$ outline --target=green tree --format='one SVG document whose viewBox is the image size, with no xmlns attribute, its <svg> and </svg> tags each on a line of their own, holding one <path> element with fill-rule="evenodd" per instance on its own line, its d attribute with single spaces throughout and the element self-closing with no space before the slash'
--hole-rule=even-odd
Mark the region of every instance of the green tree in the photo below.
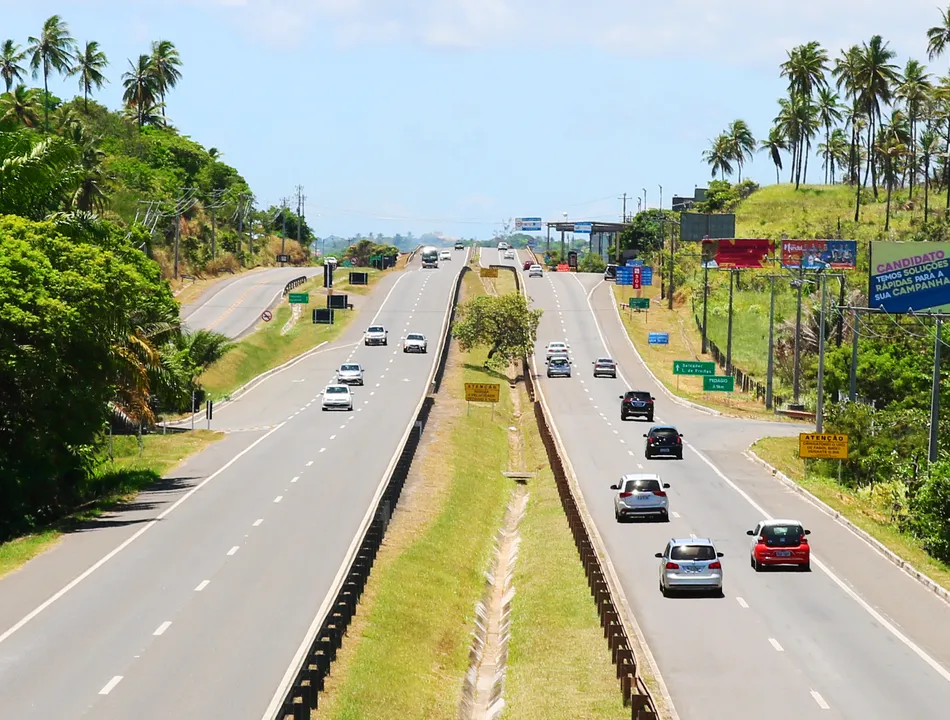
<svg viewBox="0 0 950 720">
<path fill-rule="evenodd" d="M 868 155 L 867 167 L 870 172 L 874 197 L 878 198 L 878 189 L 875 158 L 875 146 L 876 128 L 880 126 L 883 105 L 891 104 L 894 89 L 899 81 L 898 67 L 891 62 L 896 54 L 880 36 L 875 34 L 868 43 L 864 43 L 857 59 L 857 71 L 855 80 L 859 100 L 862 104 L 868 121 L 867 147 Z M 857 185 L 860 193 L 861 182 Z M 868 179 L 865 174 L 864 184 Z"/>
<path fill-rule="evenodd" d="M 781 153 L 788 150 L 788 140 L 781 126 L 773 126 L 770 130 L 767 138 L 759 141 L 759 152 L 767 152 L 776 169 L 776 183 L 780 184 L 780 172 L 783 168 L 783 162 Z"/>
<path fill-rule="evenodd" d="M 25 69 L 20 63 L 25 59 L 26 53 L 21 50 L 19 45 L 15 44 L 13 40 L 7 38 L 0 47 L 0 77 L 2 77 L 5 83 L 5 91 L 10 92 L 15 83 L 22 81 L 25 77 Z"/>
<path fill-rule="evenodd" d="M 88 98 L 93 89 L 100 89 L 108 81 L 103 72 L 108 65 L 107 57 L 99 48 L 99 43 L 95 41 L 88 41 L 81 52 L 77 53 L 75 63 L 68 74 L 73 75 L 78 75 L 80 87 L 83 92 L 84 102 L 84 109 L 88 114 Z"/>
<path fill-rule="evenodd" d="M 925 106 L 929 100 L 932 84 L 925 67 L 918 61 L 909 58 L 906 64 L 895 92 L 896 97 L 904 101 L 905 112 L 910 124 L 910 135 L 908 143 L 911 155 L 909 168 L 910 176 L 909 198 L 913 199 L 918 170 L 917 159 L 917 126 Z"/>
<path fill-rule="evenodd" d="M 124 90 L 123 99 L 127 107 L 134 111 L 137 124 L 140 129 L 148 122 L 148 117 L 153 112 L 160 93 L 159 85 L 152 64 L 152 59 L 147 55 L 141 54 L 136 64 L 129 60 L 130 70 L 123 74 L 122 78 Z"/>
<path fill-rule="evenodd" d="M 833 174 L 834 159 L 830 153 L 832 128 L 834 124 L 841 121 L 842 117 L 838 96 L 828 86 L 821 86 L 818 91 L 817 104 L 818 117 L 825 130 L 825 149 L 822 154 L 825 171 L 825 184 L 830 184 Z"/>
<path fill-rule="evenodd" d="M 788 59 L 781 66 L 781 76 L 788 79 L 789 104 L 787 110 L 794 121 L 784 128 L 787 134 L 793 141 L 793 172 L 797 189 L 807 174 L 807 161 L 812 138 L 817 130 L 816 110 L 812 101 L 815 90 L 826 87 L 827 53 L 816 40 L 799 46 L 787 52 Z M 793 134 L 789 130 L 793 128 L 797 132 Z"/>
<path fill-rule="evenodd" d="M 578 260 L 578 269 L 580 272 L 593 273 L 603 273 L 606 268 L 606 262 L 601 255 L 593 252 L 587 252 Z"/>
<path fill-rule="evenodd" d="M 912 506 L 915 515 L 914 524 L 915 534 L 925 541 L 925 549 L 933 556 L 946 562 L 950 560 L 950 459 L 944 454 L 937 463 L 929 467 L 929 476 L 913 499 Z"/>
<path fill-rule="evenodd" d="M 68 27 L 59 15 L 53 15 L 45 21 L 42 31 L 38 37 L 29 37 L 27 51 L 30 56 L 30 65 L 35 79 L 42 73 L 44 84 L 45 106 L 45 132 L 49 134 L 49 114 L 50 96 L 48 86 L 49 73 L 53 70 L 65 75 L 69 73 L 74 52 L 75 41 L 69 34 Z"/>
<path fill-rule="evenodd" d="M 467 352 L 476 347 L 488 347 L 487 366 L 503 370 L 513 362 L 534 352 L 537 330 L 543 311 L 539 309 L 531 309 L 526 298 L 521 293 L 509 293 L 501 296 L 477 296 L 459 306 L 458 319 L 452 333 L 458 340 L 463 351 Z"/>
<path fill-rule="evenodd" d="M 35 90 L 20 85 L 14 90 L 6 93 L 0 97 L 0 122 L 16 126 L 32 128 L 39 124 L 39 106 Z"/>
<path fill-rule="evenodd" d="M 848 171 L 849 182 L 856 183 L 860 165 L 859 142 L 863 113 L 858 91 L 857 78 L 859 59 L 861 51 L 856 44 L 841 53 L 840 57 L 836 59 L 832 74 L 836 81 L 836 86 L 839 91 L 843 90 L 846 96 L 850 101 L 850 106 L 847 118 L 851 134 Z"/>
<path fill-rule="evenodd" d="M 730 124 L 725 134 L 728 138 L 731 152 L 731 158 L 736 164 L 738 172 L 738 181 L 742 182 L 742 168 L 746 160 L 751 160 L 753 152 L 755 148 L 755 139 L 753 134 L 744 120 L 737 119 Z"/>
<path fill-rule="evenodd" d="M 940 24 L 932 27 L 927 31 L 928 43 L 928 59 L 932 61 L 944 53 L 950 43 L 950 6 L 948 9 L 941 12 Z"/>
<path fill-rule="evenodd" d="M 724 180 L 726 174 L 732 175 L 733 169 L 732 163 L 733 159 L 733 154 L 732 143 L 729 137 L 725 134 L 721 134 L 714 139 L 710 141 L 710 147 L 703 152 L 703 159 L 711 167 L 711 173 L 714 178 L 718 172 L 721 180 Z"/>
<path fill-rule="evenodd" d="M 165 101 L 167 90 L 175 88 L 182 75 L 179 69 L 182 65 L 179 52 L 173 43 L 167 40 L 160 40 L 152 43 L 151 66 L 155 81 L 156 89 L 161 102 L 162 112 L 162 117 L 165 118 Z"/>
<path fill-rule="evenodd" d="M 0 132 L 0 215 L 6 214 L 41 220 L 48 214 L 60 209 L 76 182 L 78 157 L 75 145 L 60 136 L 51 136 L 41 139 L 24 131 L 12 132 Z"/>
</svg>

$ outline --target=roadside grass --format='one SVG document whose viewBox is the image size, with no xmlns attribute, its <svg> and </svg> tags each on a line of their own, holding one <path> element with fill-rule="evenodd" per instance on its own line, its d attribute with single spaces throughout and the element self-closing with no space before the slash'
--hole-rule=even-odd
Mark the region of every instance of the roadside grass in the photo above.
<svg viewBox="0 0 950 720">
<path fill-rule="evenodd" d="M 324 342 L 332 341 L 341 334 L 359 312 L 358 307 L 351 311 L 337 311 L 334 325 L 313 325 L 309 312 L 315 307 L 326 307 L 326 289 L 322 287 L 323 279 L 321 274 L 298 287 L 293 292 L 309 292 L 311 303 L 305 307 L 292 329 L 283 336 L 281 330 L 292 314 L 291 307 L 285 298 L 273 311 L 273 319 L 252 334 L 237 342 L 234 348 L 200 376 L 199 382 L 213 400 L 225 397 L 259 375 L 292 359 Z M 334 293 L 368 292 L 382 274 L 374 268 L 345 269 L 369 273 L 370 286 L 350 286 L 346 275 L 334 279 Z"/>
<path fill-rule="evenodd" d="M 512 607 L 512 618 L 505 697 L 505 720 L 603 720 L 628 718 L 631 712 L 623 707 L 618 683 L 581 562 L 562 508 L 554 480 L 526 392 L 519 386 L 524 417 L 522 424 L 526 470 L 536 475 L 528 481 L 529 498 L 527 511 L 519 527 L 521 542 L 513 582 L 516 592 Z"/>
<path fill-rule="evenodd" d="M 620 311 L 622 321 L 629 336 L 645 361 L 656 376 L 671 392 L 680 397 L 730 415 L 774 419 L 780 419 L 784 417 L 765 410 L 764 405 L 751 395 L 737 391 L 733 393 L 704 393 L 702 377 L 678 376 L 673 374 L 673 360 L 695 360 L 712 361 L 712 357 L 701 353 L 701 334 L 696 330 L 695 323 L 688 313 L 679 308 L 669 311 L 664 303 L 652 302 L 649 312 L 639 312 L 627 309 L 628 299 L 636 292 L 629 287 L 612 285 L 611 289 L 616 302 L 624 306 Z M 650 332 L 669 332 L 669 345 L 649 345 L 648 338 Z M 643 288 L 642 296 L 656 300 L 660 293 L 656 286 Z M 717 367 L 717 375 L 722 372 Z"/>
<path fill-rule="evenodd" d="M 833 508 L 905 560 L 945 588 L 950 589 L 950 565 L 930 556 L 923 547 L 922 542 L 908 534 L 901 533 L 891 518 L 891 512 L 887 502 L 870 494 L 861 493 L 840 485 L 832 478 L 814 471 L 810 466 L 806 472 L 805 461 L 798 457 L 798 437 L 776 438 L 759 439 L 751 448 L 757 455 Z"/>
<path fill-rule="evenodd" d="M 136 436 L 118 436 L 113 438 L 113 459 L 109 460 L 104 449 L 102 461 L 84 491 L 87 502 L 65 517 L 48 527 L 31 534 L 0 543 L 0 577 L 20 567 L 33 558 L 54 546 L 62 536 L 76 526 L 120 505 L 152 485 L 187 457 L 204 449 L 212 443 L 224 437 L 221 433 L 197 430 L 192 432 L 150 435 L 143 436 L 141 452 Z"/>
</svg>

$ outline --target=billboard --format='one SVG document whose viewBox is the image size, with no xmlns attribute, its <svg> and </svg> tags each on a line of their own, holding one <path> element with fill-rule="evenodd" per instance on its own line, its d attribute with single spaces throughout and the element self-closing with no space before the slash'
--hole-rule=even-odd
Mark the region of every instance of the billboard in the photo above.
<svg viewBox="0 0 950 720">
<path fill-rule="evenodd" d="M 712 214 L 685 212 L 680 215 L 680 239 L 684 241 L 698 241 L 708 238 L 712 239 L 721 238 L 734 238 L 736 231 L 736 214 L 722 214 L 718 213 Z"/>
<path fill-rule="evenodd" d="M 702 245 L 702 262 L 705 267 L 714 268 L 759 268 L 766 267 L 770 256 L 774 250 L 774 241 L 767 239 L 724 239 L 720 240 L 703 240 Z"/>
<path fill-rule="evenodd" d="M 833 268 L 840 269 L 852 269 L 856 266 L 857 244 L 855 240 L 783 240 L 781 244 L 781 263 L 783 267 L 796 269 L 800 268 L 809 269 Z"/>
<path fill-rule="evenodd" d="M 876 309 L 880 308 L 890 313 L 921 312 L 925 311 L 950 312 L 950 242 L 905 242 L 871 241 L 869 296 L 869 305 Z"/>
<path fill-rule="evenodd" d="M 529 218 L 515 218 L 515 230 L 519 232 L 536 231 L 540 231 L 542 228 L 542 218 L 538 217 L 533 217 Z"/>
</svg>

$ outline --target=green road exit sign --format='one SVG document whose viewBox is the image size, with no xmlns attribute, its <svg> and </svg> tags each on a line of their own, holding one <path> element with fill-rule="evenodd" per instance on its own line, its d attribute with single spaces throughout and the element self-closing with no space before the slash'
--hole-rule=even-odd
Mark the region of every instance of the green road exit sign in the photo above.
<svg viewBox="0 0 950 720">
<path fill-rule="evenodd" d="M 693 361 L 677 360 L 673 362 L 673 375 L 703 376 L 715 376 L 716 364 L 710 361 Z"/>
<path fill-rule="evenodd" d="M 735 377 L 731 376 L 703 376 L 703 388 L 704 392 L 734 392 Z"/>
<path fill-rule="evenodd" d="M 290 293 L 288 298 L 290 304 L 309 304 L 309 293 Z"/>
<path fill-rule="evenodd" d="M 633 309 L 637 309 L 648 310 L 650 307 L 650 298 L 635 298 L 631 297 L 629 300 L 629 308 Z"/>
</svg>

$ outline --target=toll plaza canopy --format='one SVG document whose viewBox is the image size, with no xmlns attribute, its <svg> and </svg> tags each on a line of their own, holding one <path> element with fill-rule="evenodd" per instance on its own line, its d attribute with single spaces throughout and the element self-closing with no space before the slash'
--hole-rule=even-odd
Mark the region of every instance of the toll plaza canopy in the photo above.
<svg viewBox="0 0 950 720">
<path fill-rule="evenodd" d="M 562 254 L 568 250 L 586 246 L 587 250 L 597 254 L 609 261 L 607 254 L 608 249 L 611 245 L 615 245 L 616 237 L 625 227 L 624 223 L 589 221 L 579 219 L 575 221 L 564 221 L 546 222 L 547 233 L 546 252 L 551 250 L 551 231 L 561 232 L 560 241 Z M 580 233 L 575 231 L 575 225 L 584 224 L 590 226 L 590 233 Z M 574 238 L 572 247 L 568 248 L 566 238 L 567 233 L 573 233 Z"/>
</svg>

